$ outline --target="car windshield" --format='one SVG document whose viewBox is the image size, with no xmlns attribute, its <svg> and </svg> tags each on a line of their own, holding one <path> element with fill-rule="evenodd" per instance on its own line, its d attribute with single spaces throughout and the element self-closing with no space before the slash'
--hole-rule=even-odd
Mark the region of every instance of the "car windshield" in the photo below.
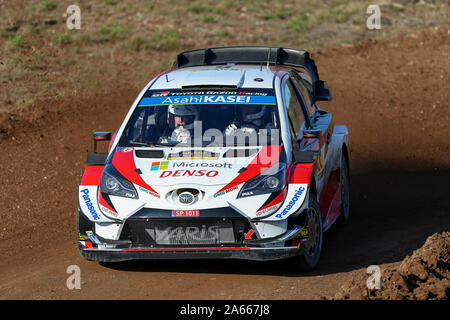
<svg viewBox="0 0 450 320">
<path fill-rule="evenodd" d="M 241 145 L 257 145 L 280 144 L 279 119 L 274 91 L 270 89 L 242 89 L 238 91 L 203 91 L 189 92 L 178 90 L 150 90 L 145 93 L 129 120 L 119 142 L 119 146 L 166 146 L 185 145 L 208 146 Z"/>
</svg>

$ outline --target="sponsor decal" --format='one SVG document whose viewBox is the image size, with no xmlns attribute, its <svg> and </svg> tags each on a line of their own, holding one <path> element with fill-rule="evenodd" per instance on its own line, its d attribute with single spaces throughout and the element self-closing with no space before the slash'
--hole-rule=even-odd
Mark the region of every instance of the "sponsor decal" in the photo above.
<svg viewBox="0 0 450 320">
<path fill-rule="evenodd" d="M 88 209 L 94 219 L 95 220 L 99 220 L 100 218 L 91 201 L 89 195 L 89 189 L 84 189 L 79 191 L 81 192 L 79 193 L 83 193 L 82 198 L 83 198 Z"/>
<path fill-rule="evenodd" d="M 296 238 L 304 239 L 308 239 L 309 237 L 309 229 L 307 228 L 303 228 L 301 232 L 298 234 Z"/>
<path fill-rule="evenodd" d="M 102 212 L 113 216 L 116 217 L 118 217 L 118 213 L 109 209 L 108 208 L 104 206 L 99 203 L 99 206 Z"/>
<path fill-rule="evenodd" d="M 167 91 L 165 92 L 155 93 L 151 96 L 154 97 L 164 97 L 169 95 L 171 93 Z"/>
<path fill-rule="evenodd" d="M 161 162 L 153 162 L 151 166 L 151 171 L 164 170 L 168 169 L 169 161 L 163 161 Z"/>
<path fill-rule="evenodd" d="M 249 192 L 245 192 L 241 193 L 241 195 L 242 197 L 249 196 L 253 195 L 255 193 L 252 191 L 247 191 Z"/>
<path fill-rule="evenodd" d="M 232 165 L 229 163 L 221 163 L 209 162 L 211 163 L 203 162 L 173 162 L 172 165 L 174 167 L 182 167 L 199 168 L 197 167 L 205 168 L 209 167 L 210 168 L 232 168 Z"/>
<path fill-rule="evenodd" d="M 83 235 L 82 236 L 80 232 L 79 234 L 79 239 L 80 241 L 84 241 L 88 239 L 85 239 Z"/>
<path fill-rule="evenodd" d="M 145 229 L 148 234 L 155 242 L 160 244 L 181 243 L 188 243 L 192 240 L 201 241 L 207 239 L 213 242 L 219 241 L 219 226 L 209 226 L 203 225 L 201 228 L 193 226 L 184 228 L 182 227 L 171 228 L 161 229 Z"/>
<path fill-rule="evenodd" d="M 90 240 L 94 243 L 100 243 L 98 239 L 96 238 L 95 234 L 91 231 L 86 231 L 86 234 Z"/>
<path fill-rule="evenodd" d="M 200 215 L 200 211 L 198 210 L 172 210 L 172 216 L 177 217 L 197 217 Z"/>
<path fill-rule="evenodd" d="M 191 95 L 179 97 L 144 97 L 140 102 L 139 106 L 151 106 L 166 105 L 189 104 L 254 104 L 275 105 L 276 101 L 274 96 L 267 96 L 245 95 L 202 95 L 194 94 L 196 95 Z"/>
<path fill-rule="evenodd" d="M 116 152 L 129 152 L 133 151 L 133 148 L 131 147 L 117 147 L 116 150 Z"/>
<path fill-rule="evenodd" d="M 215 170 L 166 170 L 161 173 L 160 178 L 173 177 L 190 177 L 192 176 L 197 177 L 201 176 L 212 177 L 218 176 L 219 172 Z"/>
<path fill-rule="evenodd" d="M 230 188 L 223 191 L 219 192 L 215 194 L 214 193 L 214 198 L 216 198 L 217 197 L 233 191 L 238 189 L 238 186 L 234 186 Z"/>
<path fill-rule="evenodd" d="M 158 193 L 151 191 L 139 186 L 139 190 L 140 190 L 157 198 L 160 198 L 160 195 Z"/>
<path fill-rule="evenodd" d="M 151 97 L 156 97 L 177 96 L 182 96 L 203 95 L 227 95 L 225 96 L 234 95 L 240 95 L 261 96 L 268 96 L 268 92 L 259 92 L 237 91 L 185 91 L 179 92 L 173 91 L 175 92 L 157 92 L 152 94 Z"/>
<path fill-rule="evenodd" d="M 296 192 L 291 200 L 281 213 L 275 215 L 275 217 L 280 218 L 281 218 L 287 214 L 292 208 L 298 200 L 305 190 L 305 188 L 304 187 L 300 187 L 300 188 L 296 190 Z"/>
<path fill-rule="evenodd" d="M 274 205 L 264 209 L 262 209 L 256 212 L 256 216 L 258 217 L 271 211 L 274 211 L 278 209 L 281 205 L 281 203 Z"/>
</svg>

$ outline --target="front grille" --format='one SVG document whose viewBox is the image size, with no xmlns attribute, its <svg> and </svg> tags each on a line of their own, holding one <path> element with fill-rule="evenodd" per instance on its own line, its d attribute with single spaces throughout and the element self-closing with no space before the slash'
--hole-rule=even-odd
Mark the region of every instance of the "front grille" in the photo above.
<svg viewBox="0 0 450 320">
<path fill-rule="evenodd" d="M 244 233 L 250 226 L 245 220 L 231 219 L 130 219 L 127 222 L 128 229 L 124 229 L 129 233 L 127 237 L 131 240 L 134 246 L 140 247 L 189 246 L 207 246 L 238 245 L 242 242 Z M 122 234 L 121 238 L 125 238 L 126 234 Z"/>
</svg>

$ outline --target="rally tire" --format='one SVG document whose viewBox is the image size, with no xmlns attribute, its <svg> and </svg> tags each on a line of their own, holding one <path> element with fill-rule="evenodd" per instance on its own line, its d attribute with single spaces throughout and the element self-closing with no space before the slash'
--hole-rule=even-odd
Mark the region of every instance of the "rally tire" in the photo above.
<svg viewBox="0 0 450 320">
<path fill-rule="evenodd" d="M 342 154 L 341 164 L 342 162 L 341 171 L 341 212 L 339 216 L 337 221 L 339 225 L 343 225 L 347 223 L 349 219 L 350 215 L 350 202 L 349 189 L 350 185 L 349 184 L 349 175 L 348 164 L 346 158 Z"/>
<path fill-rule="evenodd" d="M 322 251 L 323 236 L 322 217 L 319 205 L 316 200 L 314 194 L 310 194 L 309 199 L 309 209 L 304 213 L 306 216 L 306 225 L 309 230 L 309 238 L 307 242 L 302 243 L 302 254 L 289 260 L 288 264 L 290 269 L 293 271 L 302 271 L 302 272 L 314 270 L 319 262 Z"/>
</svg>

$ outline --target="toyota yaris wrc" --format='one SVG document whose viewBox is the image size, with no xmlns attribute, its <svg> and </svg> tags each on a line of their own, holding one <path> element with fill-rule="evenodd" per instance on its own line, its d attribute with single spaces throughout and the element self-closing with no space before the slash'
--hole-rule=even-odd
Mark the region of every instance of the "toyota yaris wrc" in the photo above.
<svg viewBox="0 0 450 320">
<path fill-rule="evenodd" d="M 139 259 L 227 258 L 258 260 L 288 259 L 300 271 L 316 268 L 322 249 L 323 233 L 336 221 L 346 222 L 349 217 L 349 180 L 348 131 L 344 125 L 334 125 L 332 115 L 318 106 L 316 102 L 331 99 L 327 83 L 320 79 L 314 62 L 306 51 L 274 47 L 222 47 L 196 50 L 179 54 L 171 70 L 162 73 L 148 83 L 136 99 L 122 124 L 113 136 L 110 132 L 94 132 L 94 152 L 89 154 L 78 193 L 78 214 L 79 248 L 82 256 L 90 260 L 108 262 Z M 97 152 L 97 143 L 110 140 L 108 152 Z"/>
</svg>

